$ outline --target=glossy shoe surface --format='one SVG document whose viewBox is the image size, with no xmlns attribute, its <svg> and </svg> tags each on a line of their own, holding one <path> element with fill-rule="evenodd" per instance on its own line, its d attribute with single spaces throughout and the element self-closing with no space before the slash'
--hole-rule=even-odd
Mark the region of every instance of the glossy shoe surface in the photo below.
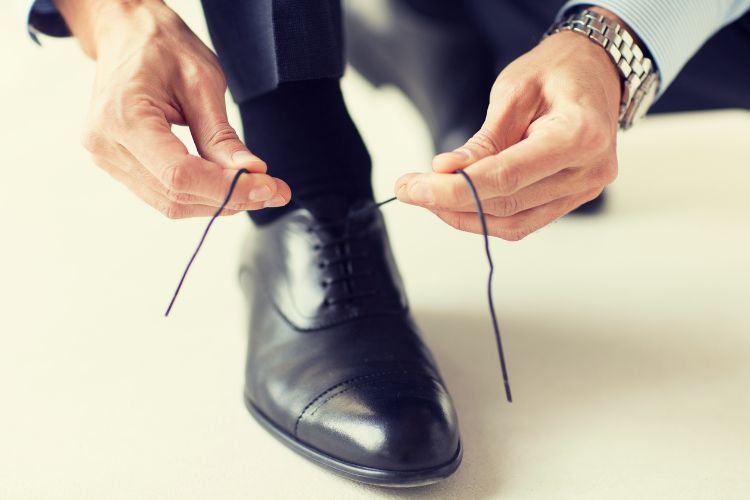
<svg viewBox="0 0 750 500">
<path fill-rule="evenodd" d="M 382 216 L 371 201 L 355 207 L 345 221 L 322 222 L 300 208 L 261 228 L 252 242 L 241 271 L 241 281 L 252 305 L 245 399 L 250 412 L 276 437 L 297 452 L 339 474 L 368 483 L 393 486 L 414 486 L 432 483 L 454 473 L 462 457 L 455 410 L 430 353 L 420 339 L 409 312 L 399 276 L 392 258 Z"/>
</svg>

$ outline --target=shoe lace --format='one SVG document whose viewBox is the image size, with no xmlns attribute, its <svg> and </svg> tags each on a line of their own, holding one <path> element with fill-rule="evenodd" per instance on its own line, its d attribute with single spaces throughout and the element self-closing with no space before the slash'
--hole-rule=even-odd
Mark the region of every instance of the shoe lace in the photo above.
<svg viewBox="0 0 750 500">
<path fill-rule="evenodd" d="M 352 231 L 352 222 L 356 216 L 362 213 L 379 207 L 396 199 L 395 197 L 377 204 L 361 207 L 350 212 L 344 217 L 335 221 L 311 224 L 307 227 L 307 231 L 316 235 L 317 242 L 313 244 L 313 249 L 318 255 L 317 265 L 319 269 L 339 269 L 340 275 L 324 278 L 320 284 L 327 291 L 322 305 L 327 306 L 351 304 L 360 299 L 378 295 L 378 290 L 374 288 L 367 288 L 355 287 L 356 279 L 372 276 L 373 272 L 370 252 L 366 249 L 354 251 L 355 242 L 366 238 L 366 233 L 359 231 Z M 356 262 L 361 262 L 361 266 L 355 266 Z"/>
<path fill-rule="evenodd" d="M 361 233 L 350 233 L 350 221 L 361 211 L 366 211 L 376 209 L 397 199 L 393 197 L 382 202 L 362 207 L 347 214 L 343 221 L 344 230 L 341 236 L 328 239 L 319 243 L 321 253 L 325 253 L 336 245 L 340 245 L 347 249 L 343 254 L 328 258 L 320 258 L 318 266 L 327 267 L 336 264 L 346 264 L 347 274 L 323 282 L 322 286 L 328 287 L 336 283 L 347 283 L 347 294 L 328 298 L 328 305 L 345 301 L 350 301 L 356 298 L 377 293 L 377 290 L 362 290 L 356 292 L 352 290 L 351 281 L 356 277 L 367 271 L 352 272 L 352 264 L 355 260 L 369 258 L 367 252 L 352 254 L 349 250 L 353 241 L 365 235 Z M 462 175 L 470 190 L 475 203 L 483 233 L 485 251 L 489 268 L 489 272 L 487 284 L 487 295 L 489 310 L 493 328 L 505 391 L 507 401 L 512 402 L 511 391 L 499 326 L 493 301 L 492 286 L 494 266 L 490 250 L 489 234 L 485 216 L 478 193 L 469 175 L 464 170 L 459 170 L 454 173 Z M 235 175 L 222 204 L 209 221 L 181 277 L 164 316 L 168 316 L 182 287 L 188 272 L 201 248 L 212 225 L 225 208 L 229 202 L 241 175 L 249 173 L 247 169 L 239 169 Z M 342 221 L 312 225 L 308 229 L 312 232 L 320 232 L 334 224 L 341 225 Z"/>
</svg>

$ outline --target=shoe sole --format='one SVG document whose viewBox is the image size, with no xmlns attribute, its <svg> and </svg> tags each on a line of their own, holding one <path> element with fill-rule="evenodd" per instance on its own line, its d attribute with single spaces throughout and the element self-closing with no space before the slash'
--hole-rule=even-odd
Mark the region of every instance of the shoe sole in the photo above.
<svg viewBox="0 0 750 500">
<path fill-rule="evenodd" d="M 456 452 L 451 461 L 443 465 L 428 469 L 404 471 L 378 469 L 366 467 L 346 462 L 326 454 L 301 442 L 277 426 L 271 421 L 245 396 L 243 399 L 248 410 L 258 423 L 283 444 L 300 455 L 320 466 L 336 474 L 355 481 L 372 485 L 399 488 L 403 488 L 424 486 L 444 480 L 456 471 L 462 461 L 462 447 L 460 441 Z"/>
</svg>

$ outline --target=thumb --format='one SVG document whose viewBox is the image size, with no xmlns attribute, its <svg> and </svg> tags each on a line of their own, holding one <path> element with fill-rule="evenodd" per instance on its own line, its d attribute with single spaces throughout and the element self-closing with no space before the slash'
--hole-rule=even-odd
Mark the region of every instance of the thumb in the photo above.
<svg viewBox="0 0 750 500">
<path fill-rule="evenodd" d="M 434 172 L 449 173 L 465 168 L 479 160 L 485 157 L 497 154 L 500 150 L 494 134 L 487 129 L 486 125 L 482 125 L 484 126 L 470 138 L 465 144 L 451 152 L 441 153 L 434 157 L 432 164 Z"/>
<path fill-rule="evenodd" d="M 216 163 L 224 167 L 237 169 L 244 168 L 251 172 L 258 173 L 266 173 L 267 169 L 265 162 L 248 150 L 228 121 L 223 92 L 209 92 L 204 92 L 199 96 L 191 96 L 182 103 L 183 110 L 186 120 L 199 153 L 203 158 Z"/>
<path fill-rule="evenodd" d="M 522 140 L 538 109 L 538 97 L 537 92 L 529 91 L 525 92 L 511 91 L 506 91 L 507 84 L 498 79 L 493 89 L 485 120 L 480 129 L 462 146 L 451 152 L 439 154 L 433 159 L 433 171 L 443 173 L 451 173 L 457 170 L 465 168 L 486 157 L 496 155 L 505 149 Z"/>
</svg>

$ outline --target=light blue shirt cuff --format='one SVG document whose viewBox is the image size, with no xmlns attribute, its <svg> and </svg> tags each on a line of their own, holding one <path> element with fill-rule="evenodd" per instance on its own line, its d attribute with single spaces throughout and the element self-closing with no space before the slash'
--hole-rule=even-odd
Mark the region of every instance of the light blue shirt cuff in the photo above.
<svg viewBox="0 0 750 500">
<path fill-rule="evenodd" d="M 621 18 L 640 39 L 652 55 L 654 63 L 660 72 L 661 80 L 660 95 L 667 89 L 685 65 L 711 36 L 750 9 L 750 0 L 602 0 L 594 1 L 570 0 L 562 7 L 559 18 L 573 7 L 595 5 L 609 10 Z"/>
<path fill-rule="evenodd" d="M 43 34 L 56 37 L 63 37 L 72 35 L 64 20 L 52 2 L 52 0 L 32 0 L 28 2 L 27 17 L 27 27 L 29 35 L 36 43 L 40 43 L 38 35 Z"/>
</svg>

